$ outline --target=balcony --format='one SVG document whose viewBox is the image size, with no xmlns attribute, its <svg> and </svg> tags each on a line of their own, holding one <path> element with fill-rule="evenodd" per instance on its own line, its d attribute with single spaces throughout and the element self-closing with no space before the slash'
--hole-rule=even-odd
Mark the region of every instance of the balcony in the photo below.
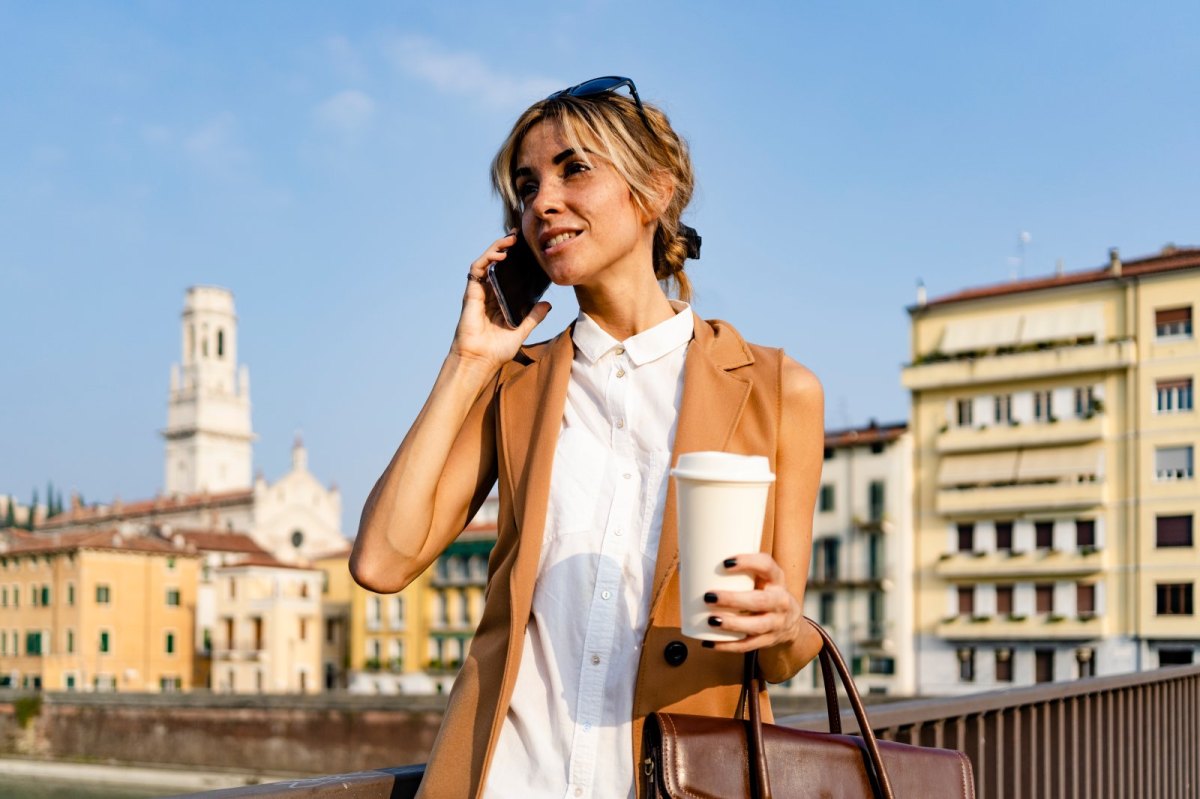
<svg viewBox="0 0 1200 799">
<path fill-rule="evenodd" d="M 956 427 L 948 429 L 937 436 L 935 447 L 939 454 L 949 454 L 979 451 L 1076 444 L 1099 440 L 1103 435 L 1103 415 L 1098 413 L 1089 418 L 1069 417 L 1054 423 L 997 424 L 984 427 Z"/>
<path fill-rule="evenodd" d="M 253 641 L 239 641 L 229 647 L 215 649 L 212 653 L 213 660 L 229 662 L 234 661 L 257 661 L 265 657 L 266 653 L 261 644 Z"/>
<path fill-rule="evenodd" d="M 875 733 L 881 739 L 962 750 L 972 761 L 978 799 L 1085 797 L 1195 797 L 1200 783 L 1200 760 L 1195 753 L 1200 734 L 1200 713 L 1196 712 L 1196 697 L 1200 695 L 1200 666 L 1179 666 L 1126 675 L 1075 680 L 950 698 L 926 699 L 872 707 L 869 711 Z M 173 799 L 410 799 L 416 796 L 425 766 L 415 765 L 179 796 Z M 777 723 L 797 728 L 827 730 L 824 712 L 778 718 Z M 846 710 L 841 719 L 843 730 L 858 730 L 853 714 Z"/>
<path fill-rule="evenodd" d="M 1084 549 L 1063 551 L 1041 549 L 1026 553 L 998 551 L 992 552 L 958 552 L 944 554 L 934 567 L 935 573 L 942 578 L 972 580 L 983 579 L 1061 576 L 1083 576 L 1098 573 L 1103 569 L 1102 551 L 1094 549 Z"/>
<path fill-rule="evenodd" d="M 1027 511 L 1060 510 L 1095 507 L 1104 504 L 1104 482 L 1095 482 L 1034 484 L 938 490 L 935 501 L 937 513 L 946 516 Z"/>
<path fill-rule="evenodd" d="M 1123 369 L 1136 362 L 1137 355 L 1133 340 L 1039 349 L 969 358 L 939 360 L 934 358 L 905 367 L 902 372 L 902 385 L 913 391 L 934 390 L 974 384 L 1032 380 L 1043 377 Z"/>
<path fill-rule="evenodd" d="M 1066 641 L 1089 640 L 1100 637 L 1103 632 L 1101 618 L 1092 614 L 1068 617 L 1051 614 L 1037 614 L 1026 617 L 1017 615 L 998 615 L 987 617 L 960 616 L 944 620 L 937 625 L 936 632 L 938 636 L 950 641 L 979 641 L 1042 640 Z"/>
</svg>

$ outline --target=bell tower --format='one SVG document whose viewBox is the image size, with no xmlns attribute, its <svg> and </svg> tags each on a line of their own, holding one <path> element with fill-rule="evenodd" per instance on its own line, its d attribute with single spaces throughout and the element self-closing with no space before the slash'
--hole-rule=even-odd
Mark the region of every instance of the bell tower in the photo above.
<svg viewBox="0 0 1200 799">
<path fill-rule="evenodd" d="M 221 287 L 193 286 L 187 290 L 181 324 L 182 349 L 181 362 L 171 368 L 167 426 L 162 432 L 165 442 L 165 492 L 170 495 L 219 492 L 252 488 L 252 443 L 255 437 L 252 431 L 248 369 L 237 365 L 237 323 L 232 292 Z"/>
</svg>

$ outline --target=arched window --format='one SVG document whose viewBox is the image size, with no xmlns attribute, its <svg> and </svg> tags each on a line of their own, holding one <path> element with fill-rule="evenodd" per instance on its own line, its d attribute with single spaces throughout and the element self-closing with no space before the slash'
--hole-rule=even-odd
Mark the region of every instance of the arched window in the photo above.
<svg viewBox="0 0 1200 799">
<path fill-rule="evenodd" d="M 291 542 L 294 548 L 298 549 L 304 544 L 304 533 L 300 530 L 296 529 L 291 536 Z"/>
<path fill-rule="evenodd" d="M 224 354 L 224 336 L 223 329 L 218 329 L 217 334 L 217 358 L 223 358 Z"/>
</svg>

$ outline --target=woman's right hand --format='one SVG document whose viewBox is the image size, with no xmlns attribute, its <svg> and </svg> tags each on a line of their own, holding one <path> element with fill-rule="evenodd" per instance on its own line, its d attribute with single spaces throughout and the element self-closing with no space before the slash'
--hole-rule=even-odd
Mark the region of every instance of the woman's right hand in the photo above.
<svg viewBox="0 0 1200 799">
<path fill-rule="evenodd" d="M 540 322 L 544 320 L 551 307 L 547 301 L 538 302 L 529 314 L 516 329 L 508 327 L 490 288 L 485 283 L 488 266 L 492 263 L 502 261 L 506 258 L 505 250 L 515 244 L 518 235 L 514 232 L 493 242 L 485 252 L 471 264 L 460 316 L 451 347 L 451 355 L 465 362 L 476 362 L 484 366 L 490 375 L 513 358 L 521 345 Z"/>
</svg>

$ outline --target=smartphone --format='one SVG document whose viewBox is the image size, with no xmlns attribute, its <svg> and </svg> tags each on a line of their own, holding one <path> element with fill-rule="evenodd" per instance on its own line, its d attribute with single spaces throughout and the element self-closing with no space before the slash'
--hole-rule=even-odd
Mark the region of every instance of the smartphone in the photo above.
<svg viewBox="0 0 1200 799">
<path fill-rule="evenodd" d="M 518 235 L 516 243 L 506 250 L 506 258 L 502 261 L 490 263 L 487 272 L 487 279 L 505 321 L 509 327 L 516 328 L 528 315 L 547 290 L 551 282 L 536 260 L 533 253 L 522 236 Z"/>
</svg>

